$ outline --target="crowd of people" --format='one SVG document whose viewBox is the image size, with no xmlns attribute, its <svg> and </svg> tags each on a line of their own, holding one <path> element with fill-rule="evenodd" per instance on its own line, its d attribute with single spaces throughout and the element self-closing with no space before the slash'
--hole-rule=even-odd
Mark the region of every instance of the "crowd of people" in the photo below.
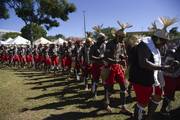
<svg viewBox="0 0 180 120">
<path fill-rule="evenodd" d="M 103 80 L 104 90 L 104 107 L 108 112 L 112 112 L 111 101 L 111 95 L 113 90 L 113 86 L 117 83 L 120 87 L 119 93 L 120 99 L 119 104 L 121 105 L 120 112 L 124 114 L 133 115 L 134 120 L 141 120 L 146 119 L 151 120 L 156 109 L 162 99 L 163 99 L 163 104 L 161 108 L 161 113 L 164 115 L 169 115 L 169 107 L 170 101 L 174 100 L 175 92 L 176 90 L 180 90 L 180 46 L 178 46 L 174 49 L 167 49 L 162 61 L 161 58 L 160 49 L 166 44 L 168 43 L 169 39 L 167 31 L 158 29 L 150 36 L 144 37 L 139 41 L 134 35 L 129 38 L 135 40 L 131 45 L 124 41 L 126 35 L 124 31 L 126 27 L 120 29 L 115 31 L 113 39 L 109 41 L 105 34 L 101 32 L 97 33 L 97 37 L 94 43 L 91 37 L 86 38 L 85 43 L 81 41 L 71 42 L 73 41 L 64 42 L 63 45 L 58 45 L 52 44 L 48 46 L 39 44 L 38 46 L 13 46 L 9 47 L 3 46 L 0 47 L 0 60 L 1 64 L 8 65 L 14 67 L 25 67 L 32 68 L 49 72 L 52 70 L 56 72 L 60 71 L 69 73 L 74 72 L 77 81 L 84 80 L 84 88 L 87 92 L 89 89 L 88 84 L 89 76 L 91 80 L 91 90 L 93 98 L 96 98 L 98 94 L 98 85 L 101 79 Z M 126 92 L 130 97 L 132 87 L 133 87 L 137 101 L 133 113 L 126 108 Z M 129 71 L 129 76 L 128 81 L 125 77 L 125 71 Z M 148 111 L 146 115 L 145 109 L 148 105 Z"/>
</svg>

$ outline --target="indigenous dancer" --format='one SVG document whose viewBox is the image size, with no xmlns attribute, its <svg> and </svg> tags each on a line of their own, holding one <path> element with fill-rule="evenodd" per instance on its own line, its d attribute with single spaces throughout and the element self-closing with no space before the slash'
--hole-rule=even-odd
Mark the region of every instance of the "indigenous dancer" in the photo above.
<svg viewBox="0 0 180 120">
<path fill-rule="evenodd" d="M 124 71 L 121 65 L 120 64 L 122 60 L 121 57 L 122 56 L 121 45 L 122 42 L 125 37 L 125 34 L 124 29 L 125 29 L 132 26 L 130 26 L 127 24 L 126 26 L 121 26 L 121 29 L 115 31 L 115 35 L 114 39 L 110 41 L 106 44 L 105 57 L 105 65 L 110 71 L 108 76 L 106 80 L 105 81 L 104 85 L 105 89 L 105 106 L 108 111 L 108 112 L 112 112 L 112 108 L 110 106 L 110 96 L 113 89 L 113 85 L 117 82 L 119 84 L 120 88 L 120 102 L 121 108 L 120 112 L 124 114 L 132 115 L 132 113 L 127 109 L 125 105 L 126 103 L 126 95 L 125 97 L 126 89 L 126 85 L 127 81 L 125 79 Z"/>
<path fill-rule="evenodd" d="M 26 64 L 26 56 L 25 49 L 22 45 L 19 49 L 19 54 L 21 67 L 24 68 Z"/>
<path fill-rule="evenodd" d="M 163 104 L 161 108 L 161 114 L 165 116 L 169 116 L 170 115 L 171 105 L 171 101 L 175 100 L 175 93 L 176 91 L 180 91 L 180 46 L 176 49 L 178 50 L 173 49 L 167 50 L 165 60 L 165 64 L 174 64 L 173 67 L 173 69 L 170 69 L 172 70 L 164 73 L 165 84 L 164 89 L 164 95 Z"/>
<path fill-rule="evenodd" d="M 69 39 L 68 44 L 65 54 L 66 56 L 66 62 L 65 63 L 67 68 L 67 72 L 70 73 L 71 73 L 72 57 L 72 53 L 73 49 L 72 43 Z"/>
<path fill-rule="evenodd" d="M 38 49 L 36 45 L 34 45 L 32 52 L 33 57 L 33 61 L 34 67 L 37 71 L 38 68 L 38 64 L 39 60 Z"/>
<path fill-rule="evenodd" d="M 28 44 L 25 50 L 26 54 L 26 60 L 28 68 L 32 68 L 33 66 L 33 61 L 32 50 L 30 46 Z"/>
<path fill-rule="evenodd" d="M 91 68 L 92 66 L 90 60 L 89 51 L 90 53 L 90 48 L 92 44 L 92 39 L 91 38 L 87 38 L 85 43 L 80 52 L 80 58 L 83 62 L 82 63 L 82 77 L 85 83 L 85 91 L 88 91 L 88 77 L 91 73 Z"/>
<path fill-rule="evenodd" d="M 147 119 L 151 120 L 153 119 L 153 115 L 158 105 L 161 100 L 162 94 L 162 88 L 164 84 L 163 76 L 161 71 L 163 70 L 163 71 L 167 70 L 171 68 L 171 66 L 167 65 L 162 65 L 161 62 L 161 56 L 159 50 L 161 47 L 165 45 L 169 38 L 168 37 L 168 33 L 166 29 L 170 24 L 166 24 L 162 21 L 160 22 L 164 23 L 164 28 L 162 29 L 155 29 L 154 34 L 150 37 L 144 37 L 140 43 L 136 46 L 136 51 L 134 55 L 134 59 L 131 65 L 129 72 L 129 74 L 132 79 L 130 79 L 134 89 L 136 96 L 137 99 L 137 103 L 134 110 L 134 119 L 139 120 L 143 120 L 145 116 L 144 117 L 145 111 L 145 107 L 148 106 L 148 114 Z M 165 18 L 160 18 L 163 19 Z"/>
<path fill-rule="evenodd" d="M 13 64 L 14 67 L 18 66 L 20 63 L 20 59 L 18 54 L 18 50 L 17 46 L 14 46 L 13 51 L 13 56 L 12 60 Z"/>
<path fill-rule="evenodd" d="M 67 47 L 67 43 L 65 41 L 62 46 L 61 48 L 60 46 L 59 52 L 61 55 L 61 62 L 62 72 L 66 71 L 65 70 L 66 64 L 66 55 Z"/>
<path fill-rule="evenodd" d="M 97 42 L 93 45 L 92 46 L 90 50 L 90 56 L 92 63 L 92 89 L 93 97 L 96 98 L 97 94 L 97 86 L 99 82 L 101 70 L 103 66 L 103 61 L 105 49 L 105 43 L 106 37 L 104 33 L 98 33 Z"/>
<path fill-rule="evenodd" d="M 76 77 L 76 80 L 79 81 L 80 79 L 80 66 L 82 63 L 81 64 L 82 61 L 80 59 L 80 53 L 82 46 L 81 45 L 81 41 L 76 41 L 75 43 L 75 47 L 73 51 L 73 55 L 75 64 L 74 68 Z"/>
<path fill-rule="evenodd" d="M 57 47 L 53 44 L 52 44 L 50 49 L 49 50 L 50 55 L 52 63 L 52 68 L 54 71 L 55 73 L 58 69 L 59 61 L 59 58 L 57 52 Z"/>
</svg>

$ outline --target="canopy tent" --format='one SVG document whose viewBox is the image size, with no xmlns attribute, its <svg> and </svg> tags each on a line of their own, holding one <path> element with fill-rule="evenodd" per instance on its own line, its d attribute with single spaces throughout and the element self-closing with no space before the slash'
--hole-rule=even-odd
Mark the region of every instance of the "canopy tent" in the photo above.
<svg viewBox="0 0 180 120">
<path fill-rule="evenodd" d="M 0 39 L 0 45 L 5 45 L 8 44 L 4 41 L 1 41 Z"/>
<path fill-rule="evenodd" d="M 9 44 L 22 45 L 30 45 L 30 41 L 20 36 L 17 36 L 13 41 L 9 42 Z"/>
<path fill-rule="evenodd" d="M 8 38 L 8 39 L 4 41 L 8 44 L 12 42 L 14 40 L 12 38 Z"/>
<path fill-rule="evenodd" d="M 51 44 L 52 42 L 42 37 L 33 42 L 33 44 L 37 45 L 42 44 Z"/>
<path fill-rule="evenodd" d="M 59 38 L 52 43 L 57 44 L 63 44 L 63 43 L 68 41 L 63 40 L 65 39 Z"/>
</svg>

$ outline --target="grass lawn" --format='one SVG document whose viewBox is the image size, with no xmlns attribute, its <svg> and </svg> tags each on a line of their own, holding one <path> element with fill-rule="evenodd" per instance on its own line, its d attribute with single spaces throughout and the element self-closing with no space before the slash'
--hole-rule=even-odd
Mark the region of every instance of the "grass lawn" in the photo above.
<svg viewBox="0 0 180 120">
<path fill-rule="evenodd" d="M 11 70 L 8 68 L 0 68 L 0 120 L 77 120 L 81 119 L 94 120 L 128 120 L 130 117 L 119 113 L 119 93 L 115 92 L 112 97 L 112 101 L 113 113 L 109 114 L 107 111 L 103 110 L 103 86 L 101 85 L 98 89 L 99 91 L 97 100 L 93 100 L 90 96 L 91 96 L 90 91 L 85 92 L 83 86 L 83 82 L 78 82 L 73 78 L 69 78 L 65 75 L 59 75 L 55 77 L 51 74 L 47 74 L 40 72 L 27 70 L 23 70 L 15 69 Z M 171 120 L 180 120 L 180 92 L 176 92 L 176 101 L 172 103 L 173 109 L 172 113 Z M 133 111 L 134 101 L 128 101 L 127 107 Z M 157 113 L 156 119 L 159 120 L 164 119 Z M 114 86 L 117 91 L 119 89 L 117 85 Z"/>
</svg>

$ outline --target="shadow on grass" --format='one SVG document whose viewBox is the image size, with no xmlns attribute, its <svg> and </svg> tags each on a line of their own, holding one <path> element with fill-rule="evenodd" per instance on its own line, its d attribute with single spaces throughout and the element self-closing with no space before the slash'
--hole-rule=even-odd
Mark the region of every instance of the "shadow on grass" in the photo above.
<svg viewBox="0 0 180 120">
<path fill-rule="evenodd" d="M 73 120 L 71 119 L 75 120 L 78 120 L 87 118 L 91 118 L 96 119 L 98 117 L 100 117 L 108 115 L 113 115 L 118 114 L 120 113 L 106 113 L 98 114 L 96 113 L 100 110 L 99 109 L 91 112 L 84 113 L 86 112 L 67 112 L 62 114 L 56 115 L 51 114 L 50 116 L 42 120 Z"/>
<path fill-rule="evenodd" d="M 157 114 L 153 117 L 156 118 L 153 120 L 180 120 L 180 105 L 178 108 L 174 109 L 170 112 L 170 116 L 164 116 L 159 113 L 160 112 L 156 113 Z"/>
<path fill-rule="evenodd" d="M 57 82 L 65 79 L 67 77 L 63 77 L 59 78 L 60 77 L 56 78 L 40 81 L 34 82 L 28 82 L 24 84 L 27 85 L 37 85 L 35 84 L 40 85 L 44 83 L 48 83 Z M 33 80 L 35 79 L 31 79 L 29 80 Z M 52 78 L 52 77 L 51 76 L 51 78 Z M 37 79 L 36 78 L 36 80 L 37 80 Z"/>
<path fill-rule="evenodd" d="M 76 96 L 76 94 L 71 97 L 64 97 L 65 92 L 62 91 L 59 95 L 60 96 L 56 96 L 61 100 L 59 102 L 51 103 L 36 107 L 31 109 L 31 110 L 35 110 L 50 109 L 57 109 L 67 107 L 69 105 L 89 105 L 93 103 L 85 100 L 88 100 L 90 97 L 91 96 L 84 93 L 80 94 L 77 94 Z M 72 90 L 63 90 L 66 91 L 66 95 L 69 91 L 69 93 L 74 93 L 74 91 Z M 94 102 L 94 104 L 99 104 L 96 102 Z M 97 107 L 99 106 L 95 106 L 93 107 Z M 101 101 L 98 102 L 101 103 Z M 88 106 L 87 107 L 88 109 Z"/>
<path fill-rule="evenodd" d="M 19 77 L 26 77 L 30 78 L 40 76 L 44 76 L 44 73 L 42 72 L 28 72 L 18 71 L 20 72 L 16 72 L 15 75 L 17 75 Z"/>
<path fill-rule="evenodd" d="M 47 85 L 41 86 L 36 86 L 31 88 L 32 90 L 43 89 L 43 90 L 46 89 L 56 87 L 63 87 L 61 86 L 66 87 L 68 87 L 74 84 L 73 80 L 68 80 L 65 78 L 58 78 L 53 80 L 56 80 L 54 81 L 58 80 L 60 82 L 56 83 L 51 83 Z M 78 87 L 78 83 L 77 86 L 75 87 Z M 41 85 L 40 83 L 39 85 Z"/>
<path fill-rule="evenodd" d="M 84 92 L 84 86 L 81 81 L 77 81 L 71 77 L 71 79 L 66 79 L 68 75 L 63 75 L 55 77 L 50 76 L 43 73 L 39 73 L 33 72 L 32 73 L 28 72 L 18 72 L 15 74 L 21 77 L 28 77 L 27 81 L 23 84 L 28 85 L 32 85 L 30 90 L 40 90 L 38 89 L 46 90 L 50 87 L 52 91 L 55 87 L 57 87 L 61 88 L 52 93 L 45 93 L 34 97 L 30 96 L 26 99 L 29 100 L 36 100 L 44 98 L 54 97 L 58 99 L 59 101 L 47 103 L 43 105 L 42 104 L 38 106 L 30 108 L 28 108 L 28 110 L 35 111 L 47 109 L 62 110 L 61 112 L 67 108 L 68 106 L 72 106 L 73 105 L 75 107 L 74 110 L 78 109 L 82 110 L 95 109 L 94 111 L 86 112 L 73 112 L 73 110 L 68 112 L 57 115 L 51 115 L 43 120 L 54 120 L 58 119 L 63 120 L 63 119 L 68 120 L 68 119 L 73 120 L 71 119 L 77 120 L 85 118 L 94 118 L 103 116 L 108 115 L 119 114 L 121 113 L 113 113 L 109 114 L 107 111 L 104 113 L 100 113 L 99 115 L 98 111 L 104 110 L 104 103 L 102 99 L 100 101 L 99 99 L 95 100 L 92 99 L 92 95 L 90 91 L 86 92 L 85 90 Z M 117 98 L 112 98 L 111 101 L 111 106 L 114 108 L 118 108 L 120 101 L 119 95 L 119 90 L 115 90 L 113 94 L 116 94 Z M 101 90 L 98 90 L 98 98 L 103 98 L 104 94 L 103 87 L 101 84 Z M 128 101 L 128 103 L 132 102 L 133 101 Z M 73 117 L 76 116 L 76 118 Z M 133 100 L 134 102 L 134 97 Z"/>
</svg>

